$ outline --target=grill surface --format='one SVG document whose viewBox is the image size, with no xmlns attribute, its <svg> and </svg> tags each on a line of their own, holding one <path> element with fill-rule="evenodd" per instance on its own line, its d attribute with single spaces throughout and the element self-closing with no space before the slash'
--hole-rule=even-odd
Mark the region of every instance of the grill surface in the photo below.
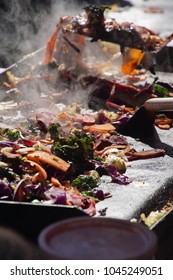
<svg viewBox="0 0 173 280">
<path fill-rule="evenodd" d="M 112 184 L 107 176 L 103 177 L 101 187 L 105 191 L 111 193 L 112 197 L 97 204 L 97 209 L 98 211 L 106 209 L 106 216 L 129 220 L 133 218 L 138 218 L 142 212 L 149 214 L 150 211 L 160 209 L 169 199 L 173 198 L 173 175 L 172 171 L 173 161 L 173 129 L 166 131 L 156 129 L 155 132 L 150 139 L 146 139 L 143 143 L 127 136 L 129 142 L 138 150 L 154 148 L 166 148 L 166 155 L 162 158 L 157 158 L 145 160 L 140 160 L 131 162 L 131 167 L 128 167 L 126 174 L 132 179 L 132 183 L 124 186 Z M 143 11 L 146 6 L 156 6 L 155 0 L 147 1 L 137 0 L 139 1 L 131 1 L 134 5 L 134 6 L 116 15 L 116 20 L 120 22 L 126 20 L 134 22 L 139 25 L 143 25 L 159 32 L 161 36 L 169 35 L 172 31 L 170 29 L 171 11 L 170 7 L 173 8 L 173 4 L 172 0 L 166 1 L 163 4 L 161 0 L 157 1 L 157 7 L 160 7 L 164 9 L 164 14 L 145 14 Z M 6 203 L 0 203 L 0 208 L 4 213 L 8 213 L 5 218 L 0 219 L 1 224 L 17 226 L 19 230 L 22 230 L 22 223 L 25 234 L 30 226 L 32 239 L 35 233 L 30 224 L 36 224 L 40 222 L 37 214 L 34 219 L 35 206 L 31 208 L 26 205 L 26 217 L 32 213 L 34 221 L 29 221 L 27 225 L 21 221 L 21 220 L 16 211 L 16 224 L 11 222 L 14 218 L 10 213 L 20 204 L 16 203 L 12 204 Z M 167 71 L 171 73 L 159 72 L 157 74 L 160 78 L 161 81 L 172 82 L 173 61 L 170 60 L 170 53 L 172 53 L 172 47 L 165 49 L 164 64 L 161 57 L 157 57 L 158 64 L 155 68 L 160 71 Z M 172 221 L 173 214 L 171 210 L 170 213 L 153 226 L 153 230 L 155 230 L 162 241 L 163 237 L 170 228 L 170 221 Z M 84 214 L 75 210 L 64 207 L 54 207 L 53 210 L 48 210 L 58 214 L 53 219 L 61 219 L 58 213 L 64 213 L 63 219 L 64 218 L 73 216 L 84 215 Z M 13 65 L 13 70 L 19 67 L 19 69 L 26 68 L 26 61 L 31 60 L 35 60 L 35 57 L 41 52 L 39 52 L 23 60 L 21 63 Z M 40 216 L 43 216 L 44 208 L 39 208 L 38 212 Z M 5 78 L 4 73 L 1 76 L 1 82 Z M 52 219 L 46 221 L 47 224 L 53 221 Z M 42 230 L 40 226 L 38 230 Z"/>
</svg>

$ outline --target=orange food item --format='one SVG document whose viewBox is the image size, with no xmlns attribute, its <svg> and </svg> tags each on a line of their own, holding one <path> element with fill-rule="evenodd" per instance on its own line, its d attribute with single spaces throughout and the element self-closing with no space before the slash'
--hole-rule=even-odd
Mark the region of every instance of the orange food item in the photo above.
<svg viewBox="0 0 173 280">
<path fill-rule="evenodd" d="M 32 153 L 30 153 L 27 155 L 27 159 L 33 161 L 37 163 L 39 162 L 47 164 L 55 168 L 64 172 L 66 172 L 70 166 L 71 165 L 62 159 L 54 155 L 44 151 L 36 151 Z"/>
<path fill-rule="evenodd" d="M 86 131 L 93 130 L 98 131 L 104 133 L 110 132 L 111 131 L 115 131 L 115 127 L 110 123 L 105 123 L 107 124 L 96 124 L 89 126 L 84 126 L 84 130 Z"/>
<path fill-rule="evenodd" d="M 141 61 L 144 55 L 144 52 L 140 51 L 142 50 L 131 48 L 133 49 L 128 49 L 125 53 L 123 60 L 123 63 L 121 69 L 123 74 L 127 75 L 130 74 L 136 74 L 136 70 L 135 69 L 137 66 Z"/>
<path fill-rule="evenodd" d="M 31 166 L 35 167 L 38 172 L 36 175 L 38 176 L 35 177 L 35 181 L 42 180 L 46 180 L 47 178 L 47 174 L 43 167 L 37 163 L 33 161 L 29 160 L 26 162 L 29 162 Z"/>
<path fill-rule="evenodd" d="M 47 44 L 46 48 L 42 62 L 43 65 L 46 65 L 52 62 L 52 58 L 54 50 L 56 45 L 57 37 L 62 25 L 62 20 L 60 20 L 56 27 L 55 31 L 54 32 L 48 41 Z"/>
<path fill-rule="evenodd" d="M 53 177 L 51 177 L 51 182 L 55 187 L 62 188 L 63 189 L 62 185 L 59 180 Z"/>
</svg>

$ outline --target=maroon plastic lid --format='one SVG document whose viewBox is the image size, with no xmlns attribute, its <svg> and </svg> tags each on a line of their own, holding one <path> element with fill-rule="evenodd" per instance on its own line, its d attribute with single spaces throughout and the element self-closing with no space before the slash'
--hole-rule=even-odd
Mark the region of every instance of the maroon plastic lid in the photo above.
<svg viewBox="0 0 173 280">
<path fill-rule="evenodd" d="M 94 260 L 105 259 L 123 260 L 138 259 L 152 259 L 155 254 L 157 246 L 157 238 L 155 234 L 144 225 L 123 220 L 111 218 L 99 217 L 92 218 L 88 217 L 77 218 L 68 219 L 52 224 L 44 229 L 42 231 L 39 236 L 38 241 L 40 248 L 51 256 L 56 259 L 67 259 L 72 260 L 76 259 L 81 260 L 89 260 L 96 259 Z"/>
</svg>

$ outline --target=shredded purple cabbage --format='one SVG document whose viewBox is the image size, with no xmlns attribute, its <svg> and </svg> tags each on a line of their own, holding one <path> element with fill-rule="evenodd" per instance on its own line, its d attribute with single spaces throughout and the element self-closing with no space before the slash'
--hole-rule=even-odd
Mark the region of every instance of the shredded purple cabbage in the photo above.
<svg viewBox="0 0 173 280">
<path fill-rule="evenodd" d="M 28 200 L 38 199 L 39 200 L 44 198 L 44 192 L 45 186 L 40 183 L 36 183 L 38 184 L 28 184 L 24 186 L 24 190 L 26 194 Z"/>
<path fill-rule="evenodd" d="M 10 141 L 0 141 L 0 146 L 1 148 L 6 147 L 11 147 L 16 146 L 18 145 L 14 142 Z"/>
<path fill-rule="evenodd" d="M 123 125 L 127 123 L 127 121 L 133 116 L 129 113 L 128 113 L 124 114 L 124 115 L 120 117 L 116 120 L 111 123 L 114 125 Z"/>
<path fill-rule="evenodd" d="M 118 172 L 116 166 L 112 164 L 108 165 L 104 165 L 103 163 L 96 160 L 93 160 L 93 162 L 95 166 L 96 170 L 100 168 L 100 167 L 106 170 L 106 171 L 111 178 L 113 182 L 118 183 L 116 184 L 126 185 L 130 183 L 131 183 L 131 181 L 128 177 L 128 176 L 121 174 Z"/>
<path fill-rule="evenodd" d="M 12 200 L 12 190 L 9 184 L 4 183 L 1 179 L 0 182 L 0 200 Z"/>
<path fill-rule="evenodd" d="M 66 205 L 67 203 L 67 198 L 66 193 L 62 193 L 56 197 L 54 201 L 54 204 L 62 205 Z"/>
<path fill-rule="evenodd" d="M 103 167 L 103 163 L 99 161 L 95 160 L 92 161 L 96 169 L 100 167 Z"/>
<path fill-rule="evenodd" d="M 126 176 L 122 174 L 121 174 L 118 172 L 116 167 L 114 166 L 116 165 L 111 164 L 106 166 L 105 167 L 105 168 L 107 172 L 112 179 L 113 182 L 123 185 L 129 184 L 131 182 L 130 179 Z"/>
<path fill-rule="evenodd" d="M 94 197 L 100 200 L 104 200 L 105 198 L 104 192 L 101 190 L 97 190 L 95 194 L 94 193 Z"/>
</svg>

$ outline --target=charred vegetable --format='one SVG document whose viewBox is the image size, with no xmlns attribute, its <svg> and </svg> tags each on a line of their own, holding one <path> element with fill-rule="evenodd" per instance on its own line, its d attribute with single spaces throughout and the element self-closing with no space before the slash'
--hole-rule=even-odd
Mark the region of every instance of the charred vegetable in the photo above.
<svg viewBox="0 0 173 280">
<path fill-rule="evenodd" d="M 58 59 L 60 63 L 60 53 L 57 51 L 61 49 L 61 53 L 67 54 L 69 48 L 73 49 L 73 53 L 69 53 L 76 58 L 76 63 L 80 62 L 82 54 L 86 45 L 85 37 L 91 38 L 91 42 L 100 41 L 107 42 L 120 45 L 120 49 L 123 56 L 122 74 L 133 74 L 133 70 L 140 64 L 145 68 L 154 71 L 153 69 L 155 61 L 155 54 L 161 51 L 173 38 L 173 33 L 165 40 L 160 37 L 153 31 L 141 26 L 137 26 L 130 22 L 119 23 L 112 19 L 106 19 L 104 15 L 105 10 L 110 8 L 106 6 L 101 6 L 89 5 L 85 7 L 85 15 L 78 15 L 75 17 L 65 17 L 60 19 L 55 31 L 48 41 L 46 51 L 43 60 L 43 65 L 48 64 Z"/>
</svg>

